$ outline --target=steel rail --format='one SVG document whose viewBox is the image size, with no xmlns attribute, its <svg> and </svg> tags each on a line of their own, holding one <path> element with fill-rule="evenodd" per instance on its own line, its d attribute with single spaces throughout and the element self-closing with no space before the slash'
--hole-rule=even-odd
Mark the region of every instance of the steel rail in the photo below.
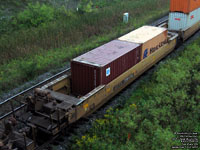
<svg viewBox="0 0 200 150">
<path fill-rule="evenodd" d="M 68 72 L 70 69 L 69 67 L 68 69 L 66 69 L 58 73 L 47 79 L 46 79 L 43 81 L 25 90 L 7 99 L 2 102 L 0 102 L 0 106 L 6 103 L 15 98 L 28 92 L 38 87 L 39 86 L 40 86 L 45 83 L 48 82 L 48 81 L 53 79 L 63 74 L 64 73 Z"/>
<path fill-rule="evenodd" d="M 23 104 L 21 105 L 13 110 L 14 111 L 11 111 L 7 113 L 0 117 L 0 121 L 14 113 L 20 110 L 26 106 L 26 104 Z"/>
<path fill-rule="evenodd" d="M 60 135 L 59 134 L 53 137 L 48 141 L 44 143 L 38 147 L 35 148 L 35 150 L 42 150 L 46 149 L 46 147 L 50 146 L 51 143 L 57 139 Z"/>
<path fill-rule="evenodd" d="M 162 19 L 162 18 L 160 19 L 161 21 L 158 20 L 157 22 L 152 23 L 148 25 L 152 25 L 152 26 L 158 26 L 162 24 L 168 22 L 169 19 L 168 19 L 168 16 L 162 17 L 166 19 Z M 166 18 L 165 17 L 166 17 Z M 161 19 L 162 19 L 162 20 Z"/>
<path fill-rule="evenodd" d="M 23 95 L 31 91 L 40 86 L 41 86 L 46 83 L 66 73 L 70 71 L 70 68 L 68 68 L 58 73 L 47 79 L 46 79 L 43 81 L 39 83 L 38 83 L 31 87 L 11 97 L 7 99 L 2 102 L 0 102 L 0 107 L 1 107 L 9 102 L 13 101 L 18 97 Z M 26 106 L 26 104 L 23 104 L 13 110 L 1 116 L 0 117 L 0 121 L 5 118 L 14 113 L 17 111 L 18 111 Z"/>
</svg>

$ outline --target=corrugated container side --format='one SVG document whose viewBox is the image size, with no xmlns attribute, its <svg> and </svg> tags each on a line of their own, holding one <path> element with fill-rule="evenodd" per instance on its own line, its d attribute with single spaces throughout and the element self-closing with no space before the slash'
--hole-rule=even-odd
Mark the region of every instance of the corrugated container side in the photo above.
<svg viewBox="0 0 200 150">
<path fill-rule="evenodd" d="M 147 57 L 157 50 L 165 44 L 167 43 L 167 30 L 163 32 L 163 33 L 156 36 L 150 40 L 142 44 L 142 47 L 141 60 L 145 59 Z"/>
<path fill-rule="evenodd" d="M 140 55 L 141 47 L 140 47 L 136 49 L 119 58 L 107 65 L 102 68 L 102 80 L 101 84 L 107 84 L 119 76 L 126 71 L 132 67 L 140 61 Z M 108 76 L 106 76 L 106 71 L 109 67 L 110 69 L 110 75 Z"/>
<path fill-rule="evenodd" d="M 77 62 L 71 61 L 71 68 L 72 86 L 72 92 L 76 95 L 83 95 L 89 91 L 93 90 L 93 89 L 99 85 L 100 85 L 101 79 L 101 68 L 96 67 L 85 64 L 84 64 Z"/>
<path fill-rule="evenodd" d="M 182 30 L 183 31 L 188 28 L 189 28 L 195 24 L 199 21 L 200 21 L 200 9 L 197 9 L 193 11 L 188 14 L 181 13 L 177 12 L 172 12 L 169 14 L 169 18 L 168 29 L 171 30 L 178 31 Z"/>
<path fill-rule="evenodd" d="M 138 28 L 138 29 L 131 32 L 119 38 L 119 40 L 132 42 L 135 43 L 142 44 L 142 49 L 140 59 L 142 60 L 149 56 L 150 55 L 165 44 L 167 43 L 167 29 L 156 27 L 146 26 L 142 26 L 144 27 Z M 142 30 L 146 31 L 144 32 L 140 31 Z M 149 36 L 149 38 L 145 38 L 148 36 Z M 150 34 L 151 36 L 148 35 Z"/>
<path fill-rule="evenodd" d="M 200 7 L 200 0 L 171 0 L 170 3 L 170 11 L 173 12 L 181 12 L 186 13 L 186 14 L 191 12 Z"/>
<path fill-rule="evenodd" d="M 71 70 L 72 76 L 71 74 L 72 80 L 72 93 L 75 95 L 84 95 L 100 85 L 108 84 L 110 82 L 116 78 L 129 69 L 140 61 L 141 45 L 124 41 L 114 40 L 120 43 L 126 44 L 125 43 L 133 45 L 137 45 L 137 47 L 129 52 L 109 63 L 104 66 L 96 66 L 91 64 L 87 64 L 80 62 L 75 61 L 71 60 Z"/>
</svg>

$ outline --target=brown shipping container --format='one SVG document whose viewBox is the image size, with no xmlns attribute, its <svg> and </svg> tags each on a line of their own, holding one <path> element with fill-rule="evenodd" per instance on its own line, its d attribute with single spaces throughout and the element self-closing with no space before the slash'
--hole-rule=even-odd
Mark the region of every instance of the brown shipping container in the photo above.
<svg viewBox="0 0 200 150">
<path fill-rule="evenodd" d="M 181 12 L 186 13 L 186 14 L 191 12 L 200 7 L 200 0 L 171 0 L 170 3 L 170 11 L 173 12 Z"/>
<path fill-rule="evenodd" d="M 132 42 L 135 43 L 142 44 L 141 59 L 142 60 L 147 57 L 161 47 L 167 42 L 167 29 L 165 28 L 156 27 L 152 26 L 144 26 L 142 27 L 137 29 L 119 38 L 119 40 L 124 41 Z"/>
<path fill-rule="evenodd" d="M 73 59 L 71 62 L 72 84 L 72 90 L 73 94 L 78 95 L 84 95 L 100 85 L 108 84 L 110 82 L 129 69 L 140 61 L 141 44 L 138 44 L 124 41 L 114 40 L 97 48 L 78 57 Z"/>
</svg>

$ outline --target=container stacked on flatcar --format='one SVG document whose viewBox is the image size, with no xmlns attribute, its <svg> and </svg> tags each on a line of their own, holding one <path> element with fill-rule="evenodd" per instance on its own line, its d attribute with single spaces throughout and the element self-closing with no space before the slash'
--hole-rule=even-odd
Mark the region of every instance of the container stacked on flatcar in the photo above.
<svg viewBox="0 0 200 150">
<path fill-rule="evenodd" d="M 144 26 L 142 27 L 137 29 L 119 38 L 119 40 L 124 41 L 126 41 L 140 44 L 142 45 L 141 60 L 143 60 L 144 59 L 157 50 L 165 44 L 167 43 L 167 29 L 165 28 L 150 26 Z"/>
<path fill-rule="evenodd" d="M 191 27 L 195 24 L 200 21 L 200 0 L 171 0 L 170 3 L 170 11 L 169 18 L 168 29 L 172 31 L 184 31 Z"/>
<path fill-rule="evenodd" d="M 140 58 L 141 46 L 140 44 L 132 43 L 124 41 L 114 40 L 95 49 L 76 58 L 74 58 L 71 62 L 72 85 L 72 91 L 74 95 L 84 95 L 86 94 L 100 85 L 104 85 L 107 84 L 119 76 L 126 71 L 139 62 L 140 62 Z"/>
<path fill-rule="evenodd" d="M 76 58 L 71 61 L 72 89 L 72 94 L 82 96 L 88 93 L 100 85 L 105 85 L 109 83 L 131 68 L 154 52 L 161 47 L 167 42 L 167 29 L 158 27 L 148 26 L 145 26 L 133 31 L 122 37 L 117 40 L 114 40 L 95 49 Z"/>
</svg>

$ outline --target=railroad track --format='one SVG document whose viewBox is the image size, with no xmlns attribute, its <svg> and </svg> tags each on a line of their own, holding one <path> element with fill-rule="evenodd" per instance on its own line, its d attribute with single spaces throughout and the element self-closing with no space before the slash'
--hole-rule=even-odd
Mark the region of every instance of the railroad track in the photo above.
<svg viewBox="0 0 200 150">
<path fill-rule="evenodd" d="M 27 104 L 26 103 L 25 98 L 33 92 L 35 88 L 37 88 L 41 87 L 46 84 L 51 82 L 51 81 L 55 80 L 60 77 L 64 75 L 69 75 L 71 70 L 69 67 L 68 69 L 64 70 L 49 78 L 27 89 L 5 100 L 1 102 L 0 103 L 0 128 L 2 123 L 2 126 L 4 121 L 4 120 L 11 116 L 14 116 L 15 118 L 15 115 L 17 112 L 22 110 L 25 109 Z M 166 16 L 161 19 L 158 20 L 153 24 L 150 25 L 159 26 L 164 26 L 168 20 L 168 17 Z M 39 149 L 43 149 L 45 147 L 55 139 L 59 136 L 55 136 L 57 137 L 54 137 L 37 148 L 39 150 Z"/>
<path fill-rule="evenodd" d="M 168 22 L 168 16 L 169 15 L 165 16 L 150 24 L 148 25 L 156 26 L 160 26 Z"/>
<path fill-rule="evenodd" d="M 64 70 L 63 71 L 58 73 L 51 77 L 33 86 L 15 95 L 5 100 L 0 103 L 0 111 L 1 109 L 0 116 L 0 122 L 5 119 L 11 115 L 14 115 L 16 112 L 21 110 L 22 109 L 26 106 L 26 104 L 24 100 L 26 96 L 32 92 L 33 92 L 34 89 L 42 86 L 49 82 L 50 82 L 64 75 L 65 74 L 70 74 L 70 68 Z"/>
</svg>

